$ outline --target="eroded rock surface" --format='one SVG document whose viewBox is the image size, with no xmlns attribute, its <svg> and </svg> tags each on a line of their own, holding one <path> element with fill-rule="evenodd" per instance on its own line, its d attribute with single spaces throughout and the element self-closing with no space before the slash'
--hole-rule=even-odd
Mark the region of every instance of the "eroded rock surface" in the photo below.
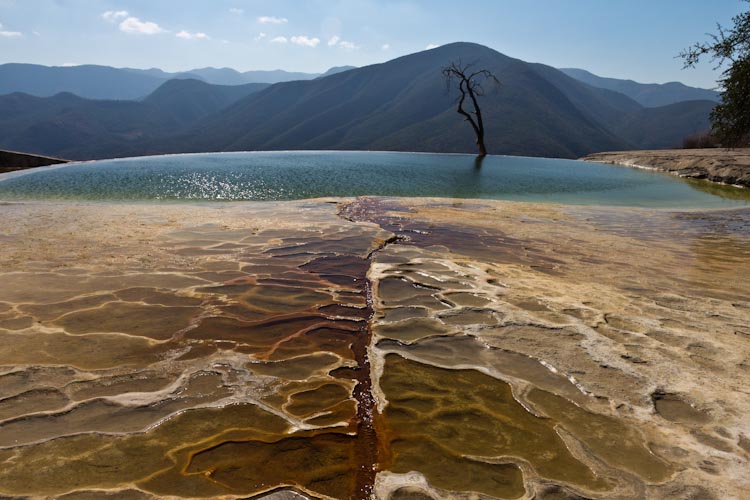
<svg viewBox="0 0 750 500">
<path fill-rule="evenodd" d="M 0 495 L 20 497 L 95 498 L 505 498 L 740 498 L 750 487 L 750 397 L 750 210 L 676 213 L 650 210 L 564 207 L 498 202 L 366 198 L 354 200 L 206 205 L 5 204 L 0 239 Z"/>
</svg>

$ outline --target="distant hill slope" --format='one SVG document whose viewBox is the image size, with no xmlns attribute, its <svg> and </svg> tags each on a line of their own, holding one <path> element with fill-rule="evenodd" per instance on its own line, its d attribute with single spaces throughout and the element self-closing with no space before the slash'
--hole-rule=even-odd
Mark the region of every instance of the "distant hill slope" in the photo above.
<svg viewBox="0 0 750 500">
<path fill-rule="evenodd" d="M 357 68 L 354 66 L 336 66 L 338 67 L 333 67 L 328 70 L 324 73 L 316 77 L 318 78 L 322 78 L 333 75 L 339 73 L 351 70 Z"/>
<path fill-rule="evenodd" d="M 644 108 L 624 117 L 613 129 L 616 133 L 641 149 L 676 148 L 681 147 L 683 139 L 695 133 L 710 130 L 711 126 L 709 118 L 709 114 L 716 104 L 714 101 L 701 100 L 679 102 L 665 106 Z"/>
<path fill-rule="evenodd" d="M 269 86 L 265 83 L 249 83 L 241 85 L 215 85 L 192 79 L 185 79 L 181 80 L 169 80 L 144 99 L 144 103 L 163 113 L 167 113 L 176 118 L 186 126 L 227 107 L 243 98 Z"/>
<path fill-rule="evenodd" d="M 690 87 L 678 82 L 671 82 L 663 84 L 646 84 L 628 80 L 601 77 L 582 69 L 572 68 L 561 68 L 560 70 L 569 76 L 592 86 L 619 92 L 633 99 L 645 107 L 655 107 L 668 105 L 683 101 L 704 100 L 719 102 L 719 93 L 714 90 Z"/>
<path fill-rule="evenodd" d="M 217 86 L 194 80 L 172 80 L 167 82 L 142 101 L 88 100 L 66 92 L 50 97 L 38 97 L 20 93 L 0 96 L 0 147 L 74 159 L 88 159 L 122 155 L 132 150 L 140 154 L 147 152 L 143 147 L 143 143 L 184 131 L 202 119 L 217 112 L 244 97 L 265 88 L 268 84 L 249 84 L 241 86 Z"/>
</svg>

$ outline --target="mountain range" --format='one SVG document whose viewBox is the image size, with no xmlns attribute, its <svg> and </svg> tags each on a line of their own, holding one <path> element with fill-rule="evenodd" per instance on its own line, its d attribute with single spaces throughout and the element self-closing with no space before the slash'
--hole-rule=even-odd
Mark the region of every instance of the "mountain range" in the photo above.
<svg viewBox="0 0 750 500">
<path fill-rule="evenodd" d="M 476 68 L 487 68 L 500 78 L 500 86 L 489 89 L 481 101 L 487 132 L 486 140 L 490 153 L 571 158 L 602 150 L 674 147 L 687 135 L 709 128 L 708 115 L 716 99 L 692 99 L 706 94 L 684 93 L 685 99 L 663 105 L 655 105 L 669 96 L 668 88 L 660 98 L 656 89 L 638 94 L 632 85 L 626 90 L 611 90 L 611 82 L 595 80 L 589 83 L 550 66 L 524 62 L 478 44 L 458 42 L 362 68 L 333 68 L 328 74 L 268 85 L 217 86 L 203 81 L 211 71 L 192 70 L 162 84 L 139 101 L 97 101 L 68 94 L 40 97 L 17 93 L 0 97 L 0 147 L 78 159 L 183 152 L 249 150 L 317 149 L 392 150 L 449 152 L 475 152 L 472 130 L 455 111 L 455 92 L 447 92 L 440 70 L 452 61 L 471 61 Z M 137 76 L 160 78 L 158 70 L 121 70 Z"/>
<path fill-rule="evenodd" d="M 0 96 L 0 143 L 4 149 L 37 152 L 45 151 L 54 152 L 54 156 L 72 159 L 102 158 L 122 155 L 125 150 L 140 153 L 136 145 L 157 140 L 188 129 L 203 119 L 218 112 L 252 93 L 266 88 L 268 84 L 248 84 L 237 86 L 210 85 L 197 79 L 169 80 L 142 101 L 86 99 L 67 92 L 50 97 L 39 97 L 18 93 Z"/>
<path fill-rule="evenodd" d="M 132 100 L 144 98 L 168 80 L 177 79 L 196 79 L 218 85 L 240 85 L 250 83 L 276 83 L 294 80 L 307 80 L 316 78 L 322 75 L 318 73 L 289 72 L 282 70 L 239 72 L 230 68 L 199 68 L 182 72 L 170 73 L 157 68 L 147 69 L 119 68 L 95 65 L 65 66 L 53 67 L 31 64 L 9 63 L 0 65 L 0 94 L 21 92 L 40 97 L 49 97 L 62 92 L 69 92 L 85 98 L 95 99 Z M 325 75 L 340 68 L 331 68 Z"/>
</svg>

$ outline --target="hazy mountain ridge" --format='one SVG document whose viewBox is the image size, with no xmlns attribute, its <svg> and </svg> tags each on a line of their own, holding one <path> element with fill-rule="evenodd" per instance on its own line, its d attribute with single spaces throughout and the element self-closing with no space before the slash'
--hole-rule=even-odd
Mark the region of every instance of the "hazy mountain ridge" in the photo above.
<svg viewBox="0 0 750 500">
<path fill-rule="evenodd" d="M 169 73 L 157 68 L 144 69 L 122 68 L 94 65 L 68 66 L 47 66 L 31 64 L 9 63 L 0 65 L 0 95 L 20 92 L 40 97 L 50 97 L 61 92 L 69 92 L 88 99 L 131 100 L 141 99 L 153 92 L 166 81 L 174 79 L 198 79 L 215 85 L 243 85 L 249 83 L 275 83 L 287 81 L 312 79 L 322 75 L 317 73 L 289 72 L 281 70 L 239 72 L 230 68 L 200 68 L 181 72 Z"/>
<path fill-rule="evenodd" d="M 679 82 L 670 82 L 662 84 L 649 84 L 641 83 L 630 80 L 602 77 L 582 69 L 574 68 L 559 68 L 559 70 L 571 77 L 589 85 L 619 92 L 631 98 L 645 107 L 658 107 L 685 101 L 708 100 L 716 102 L 720 101 L 719 92 L 709 89 L 691 87 Z"/>
<path fill-rule="evenodd" d="M 226 85 L 236 85 L 250 83 L 267 83 L 271 84 L 296 80 L 307 80 L 322 76 L 317 73 L 291 72 L 283 70 L 253 70 L 244 72 L 240 72 L 231 68 L 219 68 L 207 67 L 190 70 L 189 73 L 194 74 L 203 79 L 208 83 Z"/>
<path fill-rule="evenodd" d="M 152 92 L 166 80 L 149 73 L 141 73 L 104 66 L 88 65 L 69 67 L 51 67 L 28 64 L 9 63 L 0 65 L 0 94 L 20 92 L 40 97 L 49 97 L 62 92 L 69 92 L 79 96 L 94 99 L 137 99 L 145 96 Z"/>
</svg>

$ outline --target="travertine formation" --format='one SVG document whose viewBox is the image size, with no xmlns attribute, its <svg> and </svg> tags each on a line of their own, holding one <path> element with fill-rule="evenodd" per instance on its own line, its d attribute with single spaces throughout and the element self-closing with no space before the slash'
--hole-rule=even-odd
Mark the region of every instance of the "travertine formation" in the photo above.
<svg viewBox="0 0 750 500">
<path fill-rule="evenodd" d="M 580 159 L 581 160 L 665 171 L 681 177 L 697 179 L 707 179 L 715 182 L 746 187 L 750 187 L 750 149 L 746 148 L 731 149 L 713 148 L 708 149 L 649 150 L 641 151 L 626 151 L 594 153 Z"/>
<path fill-rule="evenodd" d="M 568 207 L 487 201 L 367 199 L 195 205 L 44 203 L 2 205 L 0 260 L 0 495 L 41 498 L 384 498 L 740 498 L 750 487 L 750 234 L 750 210 L 678 213 L 652 210 Z"/>
</svg>

